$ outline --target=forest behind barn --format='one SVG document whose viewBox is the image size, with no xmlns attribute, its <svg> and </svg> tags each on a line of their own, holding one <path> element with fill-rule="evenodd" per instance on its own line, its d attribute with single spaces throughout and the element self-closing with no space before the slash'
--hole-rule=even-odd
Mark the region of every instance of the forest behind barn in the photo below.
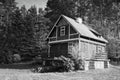
<svg viewBox="0 0 120 80">
<path fill-rule="evenodd" d="M 8 63 L 12 63 L 14 62 L 12 58 L 14 54 L 19 54 L 22 58 L 23 61 L 25 61 L 27 55 L 27 59 L 31 59 L 37 55 L 42 55 L 44 56 L 46 52 L 47 54 L 47 47 L 46 38 L 53 25 L 60 15 L 63 14 L 67 16 L 75 19 L 77 17 L 81 17 L 84 21 L 84 23 L 89 25 L 107 39 L 110 42 L 107 44 L 107 48 L 108 56 L 111 60 L 115 61 L 120 59 L 120 17 L 120 4 L 119 0 L 48 0 L 46 8 L 44 10 L 40 8 L 37 10 L 36 6 L 31 6 L 31 8 L 27 9 L 26 9 L 25 5 L 20 8 L 17 7 L 17 4 L 15 0 L 0 0 L 0 48 L 0 62 Z M 28 58 L 29 55 L 30 58 Z"/>
</svg>

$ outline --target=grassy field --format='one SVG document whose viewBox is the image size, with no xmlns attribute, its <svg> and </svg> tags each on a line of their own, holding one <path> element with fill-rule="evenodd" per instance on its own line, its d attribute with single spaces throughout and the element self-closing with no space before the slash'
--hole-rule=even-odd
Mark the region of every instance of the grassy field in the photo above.
<svg viewBox="0 0 120 80">
<path fill-rule="evenodd" d="M 1 68 L 0 71 L 0 80 L 120 80 L 120 67 L 114 66 L 110 66 L 110 68 L 101 70 L 97 70 L 81 71 L 71 72 L 55 73 L 33 73 L 29 70 L 31 69 L 22 69 L 24 68 L 19 69 L 15 69 L 11 68 L 12 69 L 8 68 L 10 69 L 5 68 Z"/>
</svg>

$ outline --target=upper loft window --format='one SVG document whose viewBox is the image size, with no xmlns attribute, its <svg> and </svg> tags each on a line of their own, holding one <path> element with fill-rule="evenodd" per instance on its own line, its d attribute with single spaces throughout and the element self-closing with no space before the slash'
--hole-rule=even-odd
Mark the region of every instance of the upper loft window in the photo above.
<svg viewBox="0 0 120 80">
<path fill-rule="evenodd" d="M 61 26 L 60 29 L 60 36 L 64 36 L 65 34 L 65 26 Z"/>
</svg>

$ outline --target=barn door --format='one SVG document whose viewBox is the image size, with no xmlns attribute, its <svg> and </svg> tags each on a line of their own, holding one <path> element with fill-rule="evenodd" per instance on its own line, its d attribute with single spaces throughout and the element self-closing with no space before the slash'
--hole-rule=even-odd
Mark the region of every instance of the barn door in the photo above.
<svg viewBox="0 0 120 80">
<path fill-rule="evenodd" d="M 67 56 L 68 50 L 68 43 L 59 43 L 55 44 L 52 44 L 50 48 L 50 57 L 58 57 L 62 55 L 65 56 Z"/>
<path fill-rule="evenodd" d="M 67 56 L 68 50 L 68 43 L 61 43 L 60 46 L 60 50 L 59 48 L 60 52 L 60 53 L 59 57 L 60 55 Z"/>
</svg>

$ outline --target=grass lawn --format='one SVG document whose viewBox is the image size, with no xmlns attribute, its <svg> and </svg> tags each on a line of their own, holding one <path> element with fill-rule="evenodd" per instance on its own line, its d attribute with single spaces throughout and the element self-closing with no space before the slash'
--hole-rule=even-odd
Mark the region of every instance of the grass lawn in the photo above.
<svg viewBox="0 0 120 80">
<path fill-rule="evenodd" d="M 81 71 L 71 72 L 55 73 L 33 73 L 27 68 L 31 68 L 31 66 L 27 66 L 26 64 L 26 68 L 21 67 L 23 66 L 17 65 L 20 67 L 15 69 L 12 66 L 12 69 L 9 65 L 7 70 L 7 67 L 8 66 L 6 65 L 5 64 L 4 67 L 6 66 L 6 67 L 6 68 L 4 68 L 2 68 L 3 65 L 1 65 L 0 66 L 0 80 L 120 80 L 120 67 L 116 66 L 109 66 L 111 67 L 107 69 L 97 70 Z"/>
</svg>

